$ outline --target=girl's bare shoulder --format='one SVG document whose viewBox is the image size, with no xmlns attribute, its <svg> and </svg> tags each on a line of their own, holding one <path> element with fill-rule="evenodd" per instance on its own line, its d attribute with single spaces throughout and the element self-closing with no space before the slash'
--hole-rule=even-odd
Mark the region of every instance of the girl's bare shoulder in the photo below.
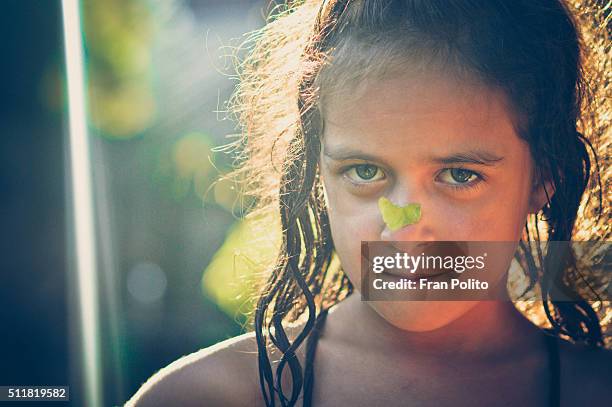
<svg viewBox="0 0 612 407">
<path fill-rule="evenodd" d="M 612 357 L 612 350 L 603 348 L 593 348 L 560 340 L 560 368 L 562 373 L 561 386 L 562 399 L 575 401 L 575 405 L 596 405 L 596 403 L 607 404 L 612 397 Z"/>
<path fill-rule="evenodd" d="M 229 406 L 255 406 L 262 405 L 263 401 L 260 394 L 256 339 L 254 333 L 250 332 L 221 342 L 183 357 L 160 370 L 147 380 L 125 405 L 127 407 L 144 407 L 178 405 L 185 406 L 220 405 Z"/>
</svg>

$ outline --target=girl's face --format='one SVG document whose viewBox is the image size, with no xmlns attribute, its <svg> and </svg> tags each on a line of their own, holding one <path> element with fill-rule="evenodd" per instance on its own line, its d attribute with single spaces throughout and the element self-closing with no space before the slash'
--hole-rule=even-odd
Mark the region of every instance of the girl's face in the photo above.
<svg viewBox="0 0 612 407">
<path fill-rule="evenodd" d="M 518 244 L 528 213 L 537 211 L 546 202 L 542 188 L 533 188 L 533 167 L 528 144 L 519 138 L 514 127 L 516 121 L 502 93 L 475 82 L 461 82 L 448 75 L 430 73 L 386 80 L 363 86 L 349 99 L 331 99 L 323 111 L 325 122 L 320 165 L 335 249 L 347 274 L 356 289 L 360 287 L 361 241 L 389 240 L 394 241 L 512 241 Z M 477 302 L 461 301 L 420 301 L 386 302 L 378 301 L 368 303 L 387 321 L 404 330 L 423 331 L 439 328 L 458 318 L 472 308 Z M 383 221 L 377 202 L 382 195 L 397 205 L 420 203 L 422 216 L 418 222 L 395 231 L 389 230 Z"/>
</svg>

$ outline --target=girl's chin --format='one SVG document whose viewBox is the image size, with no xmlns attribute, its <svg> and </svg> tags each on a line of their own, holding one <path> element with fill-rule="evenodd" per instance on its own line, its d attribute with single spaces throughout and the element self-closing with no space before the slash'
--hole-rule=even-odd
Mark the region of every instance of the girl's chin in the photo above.
<svg viewBox="0 0 612 407">
<path fill-rule="evenodd" d="M 432 331 L 443 328 L 448 325 L 459 319 L 471 310 L 479 302 L 473 301 L 370 301 L 369 304 L 382 318 L 395 327 L 406 331 L 417 332 L 423 332 Z"/>
</svg>

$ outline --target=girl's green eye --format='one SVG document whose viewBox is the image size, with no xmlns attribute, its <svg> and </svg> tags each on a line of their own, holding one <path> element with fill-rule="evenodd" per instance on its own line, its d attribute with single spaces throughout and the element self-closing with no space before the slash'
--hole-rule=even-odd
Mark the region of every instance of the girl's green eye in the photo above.
<svg viewBox="0 0 612 407">
<path fill-rule="evenodd" d="M 384 178 L 384 174 L 380 168 L 374 165 L 368 164 L 361 164 L 350 167 L 346 174 L 352 182 L 376 181 Z"/>
<path fill-rule="evenodd" d="M 462 169 L 454 168 L 450 170 L 450 174 L 454 181 L 458 182 L 459 183 L 464 183 L 469 181 L 474 174 L 470 171 Z"/>
<path fill-rule="evenodd" d="M 442 171 L 440 175 L 442 182 L 455 186 L 462 186 L 467 185 L 473 183 L 481 177 L 475 172 L 470 170 L 459 168 L 449 168 Z"/>
</svg>

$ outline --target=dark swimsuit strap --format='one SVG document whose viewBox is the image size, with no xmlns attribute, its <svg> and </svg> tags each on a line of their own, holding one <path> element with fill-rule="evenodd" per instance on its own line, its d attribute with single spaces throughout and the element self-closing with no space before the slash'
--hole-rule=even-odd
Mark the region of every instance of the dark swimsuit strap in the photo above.
<svg viewBox="0 0 612 407">
<path fill-rule="evenodd" d="M 549 334 L 545 334 L 546 346 L 548 351 L 549 363 L 548 367 L 549 371 L 549 407 L 559 407 L 561 402 L 560 397 L 561 386 L 560 385 L 560 369 L 561 371 L 560 361 L 558 339 L 557 337 Z"/>
<path fill-rule="evenodd" d="M 328 313 L 328 308 L 322 310 L 316 319 L 314 327 L 310 334 L 308 336 L 306 347 L 305 375 L 304 380 L 304 389 L 303 407 L 311 407 L 312 401 L 312 395 L 314 383 L 314 360 L 316 351 L 316 347 L 320 334 Z"/>
<path fill-rule="evenodd" d="M 314 362 L 317 343 L 328 313 L 328 309 L 324 309 L 317 317 L 313 330 L 308 337 L 306 347 L 305 375 L 304 382 L 304 390 L 303 407 L 311 407 L 314 382 Z M 549 385 L 549 407 L 560 407 L 560 363 L 558 337 L 549 334 L 545 334 L 545 341 L 548 355 Z"/>
</svg>

